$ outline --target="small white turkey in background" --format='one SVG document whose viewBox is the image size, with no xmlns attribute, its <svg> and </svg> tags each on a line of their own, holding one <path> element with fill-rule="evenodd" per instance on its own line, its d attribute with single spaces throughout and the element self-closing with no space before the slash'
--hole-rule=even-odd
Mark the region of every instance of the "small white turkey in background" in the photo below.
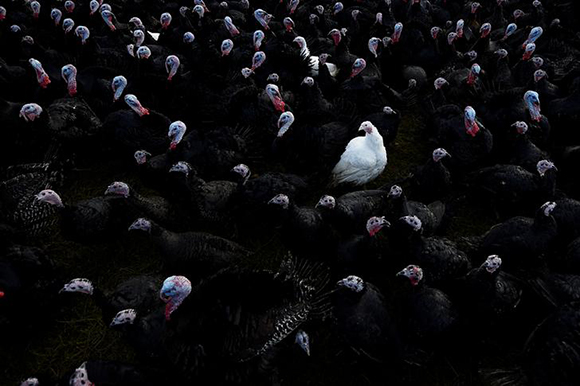
<svg viewBox="0 0 580 386">
<path fill-rule="evenodd" d="M 341 158 L 332 171 L 333 176 L 332 187 L 339 184 L 348 183 L 354 185 L 363 185 L 377 178 L 383 171 L 387 164 L 387 154 L 383 143 L 383 139 L 375 126 L 369 121 L 364 121 L 359 128 L 359 131 L 364 130 L 366 134 L 364 137 L 356 137 L 349 142 Z"/>
<path fill-rule="evenodd" d="M 323 53 L 320 57 L 311 55 L 309 48 L 308 48 L 306 40 L 302 36 L 297 36 L 292 42 L 297 43 L 300 48 L 300 53 L 303 58 L 308 60 L 311 70 L 310 74 L 315 77 L 319 75 L 319 69 L 320 65 L 327 65 L 329 72 L 332 77 L 336 77 L 339 71 L 338 67 L 334 64 L 326 61 L 328 54 Z"/>
</svg>

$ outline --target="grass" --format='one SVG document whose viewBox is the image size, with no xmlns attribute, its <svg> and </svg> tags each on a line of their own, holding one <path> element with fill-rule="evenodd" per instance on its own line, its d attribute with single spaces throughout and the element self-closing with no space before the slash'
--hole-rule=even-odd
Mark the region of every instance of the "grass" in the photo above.
<svg viewBox="0 0 580 386">
<path fill-rule="evenodd" d="M 45 321 L 39 338 L 23 344 L 18 340 L 14 343 L 10 343 L 0 351 L 0 360 L 3 364 L 3 369 L 0 373 L 0 385 L 14 385 L 29 376 L 44 374 L 52 378 L 60 378 L 87 359 L 99 359 L 118 360 L 131 363 L 136 362 L 136 354 L 123 340 L 119 333 L 110 329 L 102 319 L 101 313 L 90 297 L 74 296 L 58 310 L 56 319 Z M 96 288 L 106 291 L 114 289 L 116 285 L 133 276 L 157 271 L 162 261 L 151 245 L 126 233 L 112 240 L 96 241 L 92 244 L 82 244 L 64 239 L 59 235 L 43 244 L 67 280 L 77 277 L 86 277 L 92 280 Z M 363 367 L 354 366 L 348 354 L 338 354 L 338 349 L 326 331 L 318 337 L 319 346 L 314 346 L 312 360 L 297 362 L 285 376 L 285 385 L 323 385 L 327 384 L 348 385 L 384 384 L 384 380 L 377 378 L 372 369 L 366 372 Z M 389 163 L 383 175 L 366 188 L 373 188 L 405 179 L 416 167 L 427 160 L 432 149 L 426 140 L 425 120 L 418 108 L 404 112 L 397 140 L 388 147 Z M 114 180 L 127 182 L 144 195 L 149 191 L 127 171 L 120 171 L 111 176 L 115 166 L 105 160 L 95 169 L 77 174 L 68 180 L 66 188 L 60 192 L 66 203 L 104 194 L 105 187 Z M 256 252 L 249 264 L 260 267 L 276 268 L 286 251 L 276 231 L 270 230 L 254 239 L 241 241 Z M 480 209 L 466 204 L 450 224 L 448 233 L 452 238 L 480 234 L 489 228 L 495 221 Z M 439 369 L 426 373 L 426 377 L 410 377 L 415 385 L 453 385 L 459 376 L 451 365 L 443 363 Z M 318 199 L 324 192 L 317 192 L 311 199 Z M 332 348 L 322 350 L 326 343 Z"/>
</svg>

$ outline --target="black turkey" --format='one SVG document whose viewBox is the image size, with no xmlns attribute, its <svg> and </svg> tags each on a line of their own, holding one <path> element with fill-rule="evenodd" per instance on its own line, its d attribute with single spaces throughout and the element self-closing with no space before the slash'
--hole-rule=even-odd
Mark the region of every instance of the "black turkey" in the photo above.
<svg viewBox="0 0 580 386">
<path fill-rule="evenodd" d="M 252 252 L 244 247 L 232 241 L 208 233 L 198 232 L 173 232 L 164 228 L 152 221 L 144 218 L 139 218 L 132 223 L 128 230 L 138 230 L 146 232 L 164 256 L 165 270 L 177 269 L 188 274 L 188 276 L 198 278 L 205 278 L 225 268 L 239 264 L 251 256 Z"/>
</svg>

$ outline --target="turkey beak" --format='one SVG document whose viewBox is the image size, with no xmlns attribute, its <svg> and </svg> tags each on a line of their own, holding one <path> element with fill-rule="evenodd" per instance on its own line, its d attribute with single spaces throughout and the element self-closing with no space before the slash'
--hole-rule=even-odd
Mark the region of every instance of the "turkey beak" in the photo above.
<svg viewBox="0 0 580 386">
<path fill-rule="evenodd" d="M 406 274 L 405 270 L 403 270 L 399 271 L 396 275 L 396 277 L 401 277 L 406 276 Z"/>
<path fill-rule="evenodd" d="M 381 218 L 380 225 L 384 227 L 390 228 L 391 225 L 389 221 L 383 218 Z"/>
<path fill-rule="evenodd" d="M 371 134 L 372 130 L 372 128 L 369 128 L 361 127 L 357 130 L 360 131 L 364 131 L 366 133 Z"/>
</svg>

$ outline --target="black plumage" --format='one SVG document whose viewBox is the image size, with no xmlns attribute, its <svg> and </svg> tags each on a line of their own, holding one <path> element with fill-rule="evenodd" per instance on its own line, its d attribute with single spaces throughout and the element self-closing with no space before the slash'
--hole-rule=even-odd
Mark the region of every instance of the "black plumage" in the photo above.
<svg viewBox="0 0 580 386">
<path fill-rule="evenodd" d="M 384 297 L 378 288 L 371 283 L 363 281 L 359 276 L 348 276 L 338 282 L 338 287 L 332 296 L 333 308 L 333 325 L 336 332 L 344 343 L 357 352 L 374 361 L 387 359 L 401 349 L 393 317 Z"/>
<path fill-rule="evenodd" d="M 266 270 L 225 270 L 199 284 L 174 314 L 168 327 L 165 344 L 168 349 L 169 359 L 186 380 L 196 379 L 221 383 L 228 379 L 246 382 L 255 371 L 255 367 L 260 361 L 260 357 L 268 352 L 307 321 L 326 316 L 330 305 L 324 289 L 328 281 L 328 273 L 324 267 L 290 259 L 284 261 L 277 273 Z M 203 347 L 201 353 L 196 347 Z"/>
<path fill-rule="evenodd" d="M 191 278 L 204 278 L 217 272 L 222 269 L 238 265 L 251 255 L 251 251 L 232 241 L 205 232 L 173 232 L 164 228 L 152 221 L 141 218 L 137 220 L 130 226 L 130 230 L 141 230 L 149 233 L 152 240 L 160 250 L 164 258 L 165 269 L 169 271 L 177 269 L 184 272 Z"/>
<path fill-rule="evenodd" d="M 511 270 L 513 269 L 538 266 L 540 262 L 539 258 L 544 254 L 549 251 L 556 239 L 557 233 L 557 226 L 556 221 L 551 214 L 555 206 L 554 203 L 549 202 L 538 209 L 534 218 L 524 217 L 519 216 L 511 218 L 506 221 L 491 228 L 485 235 L 482 241 L 480 252 L 487 255 L 494 254 L 502 256 L 505 268 Z"/>
</svg>

